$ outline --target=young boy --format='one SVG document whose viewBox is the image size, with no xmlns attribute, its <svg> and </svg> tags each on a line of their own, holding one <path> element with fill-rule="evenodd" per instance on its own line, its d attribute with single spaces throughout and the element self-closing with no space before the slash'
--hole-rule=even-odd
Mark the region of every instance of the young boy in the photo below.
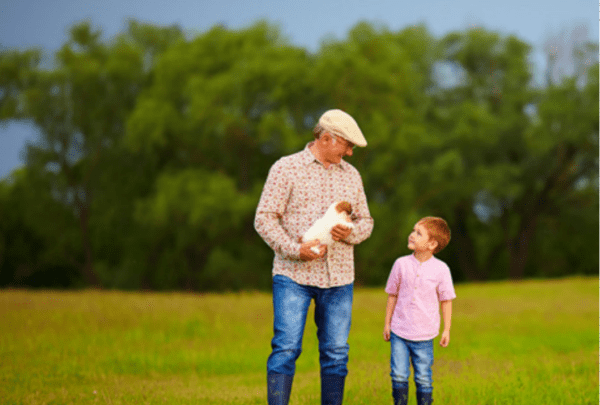
<svg viewBox="0 0 600 405">
<path fill-rule="evenodd" d="M 418 221 L 408 239 L 408 248 L 413 250 L 413 254 L 398 258 L 394 264 L 388 279 L 385 290 L 388 296 L 383 336 L 385 341 L 391 341 L 391 373 L 394 405 L 406 405 L 408 400 L 408 382 L 410 374 L 409 363 L 413 363 L 418 405 L 432 404 L 432 389 L 433 339 L 439 334 L 440 324 L 439 305 L 441 305 L 444 327 L 440 342 L 441 347 L 447 347 L 450 340 L 450 333 L 452 306 L 452 300 L 456 297 L 449 268 L 445 263 L 433 256 L 446 247 L 450 240 L 450 230 L 445 220 L 435 217 L 426 217 Z"/>
</svg>

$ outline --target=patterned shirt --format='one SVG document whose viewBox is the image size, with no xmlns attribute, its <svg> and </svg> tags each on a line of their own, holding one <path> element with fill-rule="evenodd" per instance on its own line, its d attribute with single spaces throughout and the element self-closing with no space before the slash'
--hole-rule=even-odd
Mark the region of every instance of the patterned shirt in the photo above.
<svg viewBox="0 0 600 405">
<path fill-rule="evenodd" d="M 392 316 L 391 325 L 391 331 L 398 336 L 411 341 L 418 341 L 431 340 L 439 334 L 440 325 L 439 302 L 456 298 L 449 267 L 442 261 L 433 257 L 422 263 L 411 254 L 397 259 L 393 266 L 386 285 L 385 292 L 391 295 L 398 295 L 397 303 Z"/>
<path fill-rule="evenodd" d="M 369 237 L 373 228 L 373 220 L 370 215 L 360 174 L 353 166 L 343 160 L 338 164 L 330 164 L 327 169 L 311 152 L 309 143 L 303 151 L 279 159 L 270 169 L 257 209 L 255 220 L 255 229 L 275 253 L 273 275 L 284 275 L 299 284 L 326 288 L 351 284 L 354 280 L 354 269 L 353 246 L 360 243 Z M 339 201 L 349 201 L 352 206 L 352 219 L 355 226 L 350 235 L 343 241 L 335 242 L 329 247 L 324 257 L 309 261 L 300 260 L 300 238 L 316 220 L 322 217 L 331 204 Z"/>
</svg>

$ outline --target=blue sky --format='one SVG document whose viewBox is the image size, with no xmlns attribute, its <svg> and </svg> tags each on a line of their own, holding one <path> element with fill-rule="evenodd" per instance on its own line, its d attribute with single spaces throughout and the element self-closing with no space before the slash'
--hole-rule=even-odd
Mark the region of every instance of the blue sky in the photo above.
<svg viewBox="0 0 600 405">
<path fill-rule="evenodd" d="M 544 60 L 542 49 L 544 41 L 551 36 L 578 26 L 587 28 L 589 40 L 597 41 L 599 37 L 595 3 L 588 0 L 506 0 L 502 1 L 464 0 L 379 1 L 365 0 L 250 1 L 246 0 L 172 0 L 168 2 L 152 0 L 56 0 L 50 1 L 21 0 L 3 2 L 0 12 L 0 47 L 22 49 L 41 46 L 49 57 L 67 40 L 69 26 L 86 19 L 104 32 L 104 37 L 109 38 L 123 30 L 129 18 L 159 25 L 176 24 L 192 33 L 206 31 L 215 24 L 223 24 L 233 29 L 247 26 L 259 19 L 265 19 L 278 25 L 290 42 L 313 51 L 317 50 L 321 41 L 327 37 L 344 38 L 351 27 L 363 20 L 384 25 L 395 31 L 415 24 L 424 23 L 432 34 L 439 37 L 451 31 L 477 26 L 507 34 L 513 34 L 534 46 L 533 62 L 540 66 Z M 17 123 L 0 124 L 0 178 L 5 177 L 12 170 L 23 163 L 19 156 L 26 141 L 35 139 L 35 129 L 28 125 Z"/>
</svg>

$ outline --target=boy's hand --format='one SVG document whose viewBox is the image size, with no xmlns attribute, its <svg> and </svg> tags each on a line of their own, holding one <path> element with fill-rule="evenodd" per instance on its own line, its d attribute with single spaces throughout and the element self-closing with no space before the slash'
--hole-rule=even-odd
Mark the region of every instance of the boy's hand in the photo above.
<svg viewBox="0 0 600 405">
<path fill-rule="evenodd" d="M 383 333 L 383 337 L 385 341 L 390 341 L 390 334 L 391 330 L 390 325 L 385 325 Z"/>
<path fill-rule="evenodd" d="M 439 345 L 446 348 L 449 344 L 450 340 L 450 332 L 448 331 L 444 331 L 442 334 Z"/>
</svg>

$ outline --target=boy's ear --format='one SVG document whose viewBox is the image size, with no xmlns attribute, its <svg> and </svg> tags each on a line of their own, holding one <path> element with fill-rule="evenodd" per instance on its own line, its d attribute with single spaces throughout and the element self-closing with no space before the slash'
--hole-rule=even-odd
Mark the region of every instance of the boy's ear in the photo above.
<svg viewBox="0 0 600 405">
<path fill-rule="evenodd" d="M 433 251 L 438 247 L 438 243 L 436 239 L 430 238 L 428 242 L 430 250 Z"/>
</svg>

